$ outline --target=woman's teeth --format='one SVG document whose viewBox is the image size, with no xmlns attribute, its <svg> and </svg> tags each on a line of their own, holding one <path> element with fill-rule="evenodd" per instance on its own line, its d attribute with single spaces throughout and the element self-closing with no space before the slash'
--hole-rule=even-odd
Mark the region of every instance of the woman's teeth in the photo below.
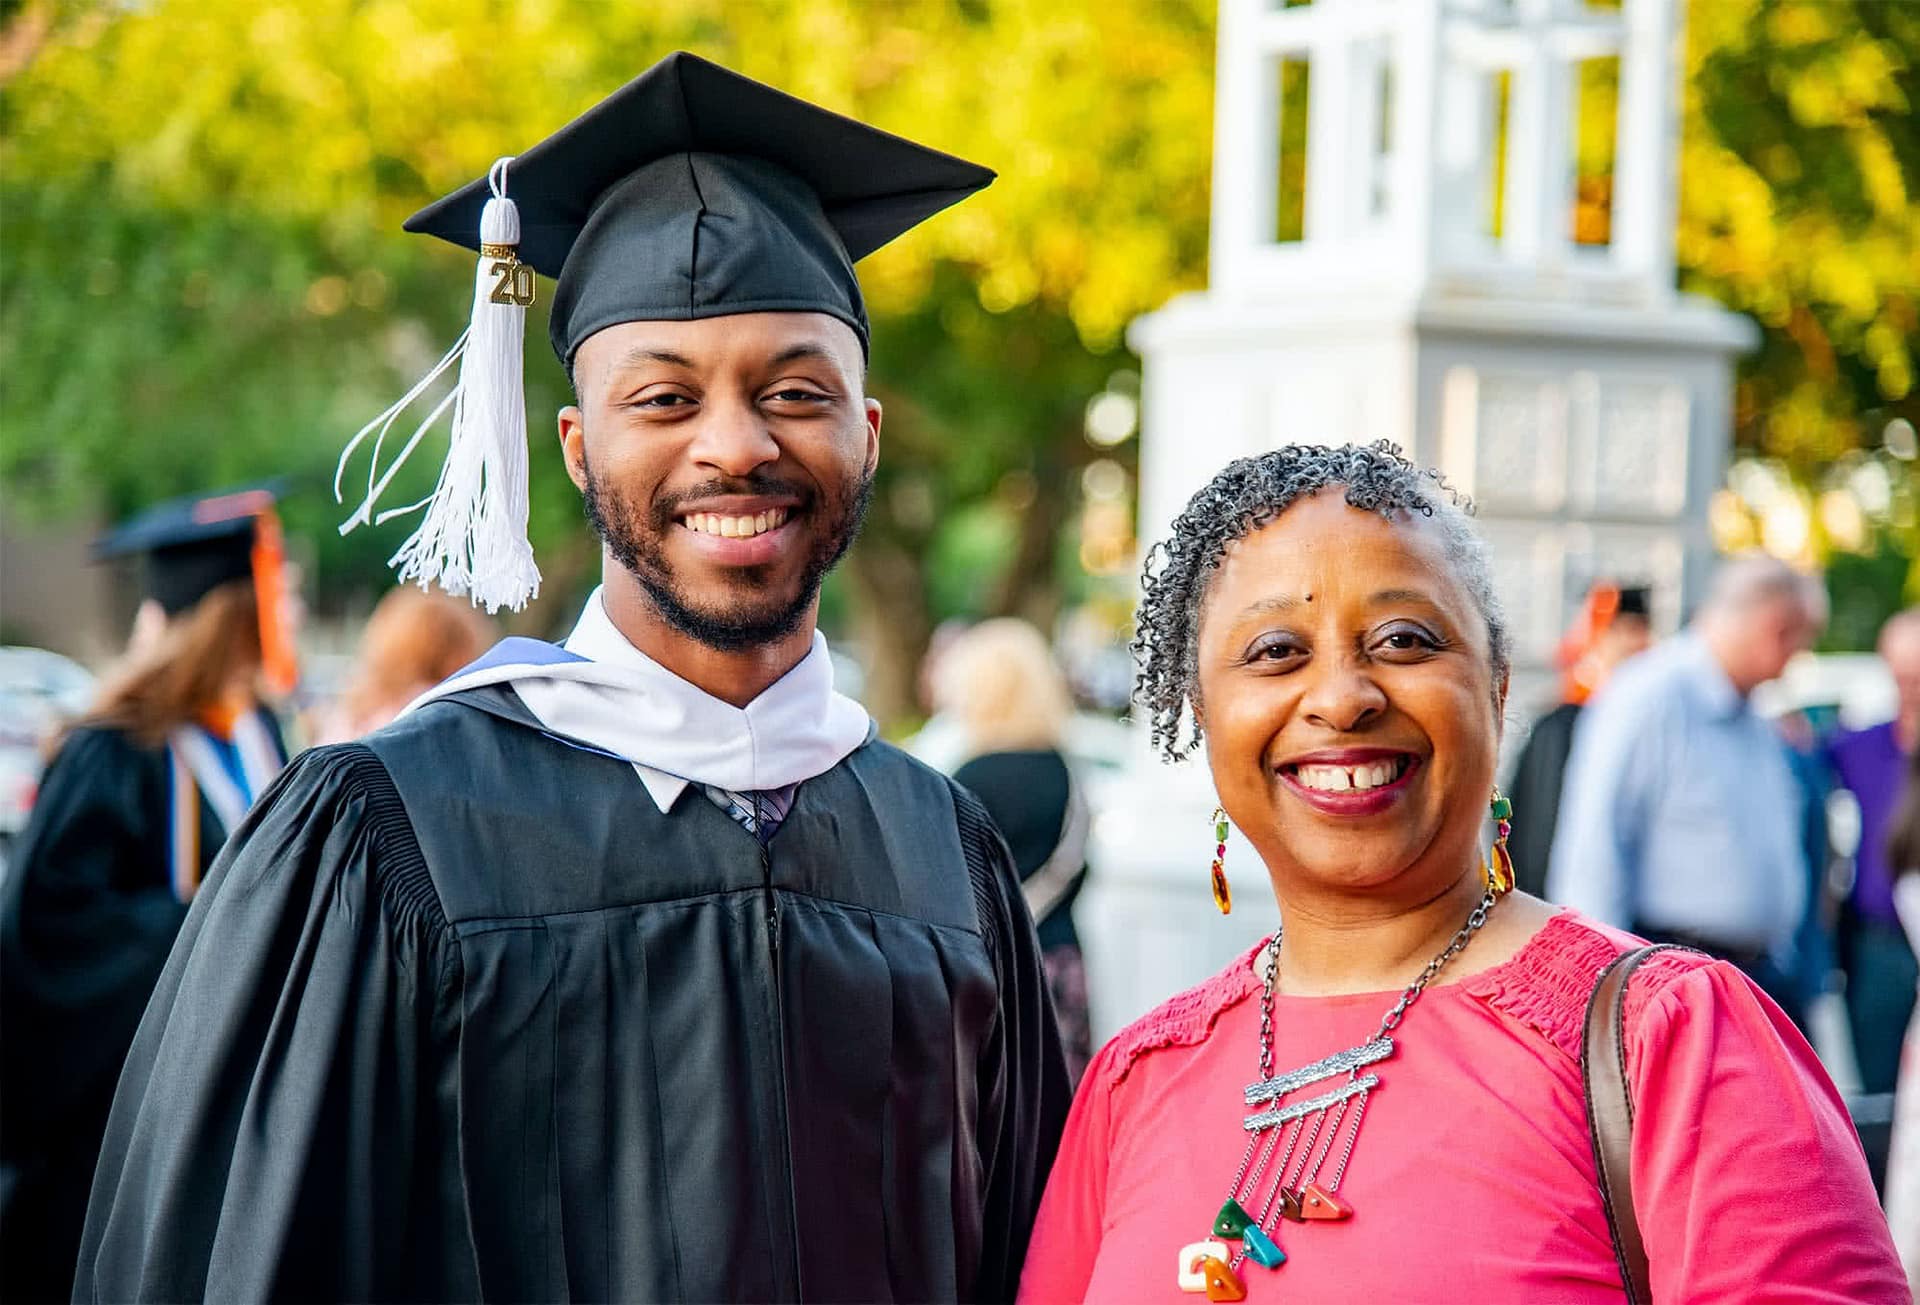
<svg viewBox="0 0 1920 1305">
<path fill-rule="evenodd" d="M 788 519 L 789 509 L 779 508 L 748 516 L 731 516 L 709 513 L 693 513 L 684 518 L 684 524 L 694 532 L 733 538 L 753 537 L 782 525 Z"/>
<path fill-rule="evenodd" d="M 1303 765 L 1296 768 L 1296 778 L 1304 787 L 1331 792 L 1360 791 L 1381 787 L 1391 783 L 1403 773 L 1405 763 L 1401 761 L 1384 761 L 1352 767 L 1323 765 Z"/>
</svg>

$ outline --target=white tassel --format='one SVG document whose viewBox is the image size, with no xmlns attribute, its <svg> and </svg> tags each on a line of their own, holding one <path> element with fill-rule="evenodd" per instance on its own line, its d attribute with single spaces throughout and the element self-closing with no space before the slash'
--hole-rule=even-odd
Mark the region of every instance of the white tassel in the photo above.
<svg viewBox="0 0 1920 1305">
<path fill-rule="evenodd" d="M 500 159 L 488 174 L 492 196 L 484 210 L 470 326 L 438 364 L 397 403 L 360 430 L 343 452 L 335 477 L 336 502 L 348 460 L 368 435 L 376 433 L 367 495 L 340 528 L 343 534 L 371 520 L 375 525 L 426 508 L 424 520 L 391 560 L 403 581 L 436 582 L 450 594 L 467 594 L 491 613 L 504 606 L 517 610 L 538 593 L 540 576 L 527 536 L 529 481 L 523 377 L 526 306 L 532 302 L 533 273 L 513 255 L 521 235 L 517 208 L 505 194 L 507 159 Z M 434 491 L 421 502 L 373 515 L 376 502 L 428 430 L 450 409 L 453 415 L 450 448 Z M 380 447 L 395 421 L 457 361 L 458 385 L 423 420 L 383 475 L 379 472 Z"/>
</svg>

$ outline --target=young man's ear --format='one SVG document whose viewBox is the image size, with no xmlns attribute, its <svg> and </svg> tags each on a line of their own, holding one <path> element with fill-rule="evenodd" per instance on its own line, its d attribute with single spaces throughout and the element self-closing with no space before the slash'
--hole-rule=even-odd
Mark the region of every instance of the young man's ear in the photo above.
<svg viewBox="0 0 1920 1305">
<path fill-rule="evenodd" d="M 867 397 L 864 402 L 864 412 L 867 429 L 867 452 L 864 472 L 870 477 L 876 471 L 879 456 L 879 434 L 883 418 L 882 405 L 878 399 Z"/>
<path fill-rule="evenodd" d="M 584 414 L 577 405 L 568 405 L 560 410 L 557 417 L 558 434 L 568 475 L 577 489 L 584 493 L 586 487 Z"/>
</svg>

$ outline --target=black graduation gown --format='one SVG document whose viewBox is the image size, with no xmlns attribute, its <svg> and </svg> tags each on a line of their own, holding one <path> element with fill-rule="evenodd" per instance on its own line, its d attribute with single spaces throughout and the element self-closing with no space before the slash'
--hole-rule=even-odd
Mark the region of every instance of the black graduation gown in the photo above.
<svg viewBox="0 0 1920 1305">
<path fill-rule="evenodd" d="M 1582 707 L 1569 703 L 1556 707 L 1536 721 L 1518 758 L 1509 793 L 1514 812 L 1508 849 L 1515 866 L 1516 885 L 1523 891 L 1545 897 L 1551 851 L 1575 726 Z"/>
<path fill-rule="evenodd" d="M 308 752 L 258 807 L 202 890 L 128 1061 L 93 1192 L 75 1299 L 928 1300 L 1010 1298 L 1068 1102 L 1066 1080 L 1033 935 L 1004 846 L 974 800 L 935 772 L 874 741 L 806 784 L 767 848 L 692 787 L 661 814 L 627 763 L 542 733 L 511 689 L 485 688 L 432 704 L 363 742 Z"/>
<path fill-rule="evenodd" d="M 91 1178 L 121 1065 L 186 912 L 171 885 L 169 756 L 165 747 L 142 747 L 118 729 L 80 728 L 68 737 L 44 774 L 35 806 L 10 863 L 0 901 L 0 1139 L 0 1301 L 66 1300 L 70 1291 Z M 228 834 L 211 805 L 201 797 L 199 845 L 204 873 Z"/>
</svg>

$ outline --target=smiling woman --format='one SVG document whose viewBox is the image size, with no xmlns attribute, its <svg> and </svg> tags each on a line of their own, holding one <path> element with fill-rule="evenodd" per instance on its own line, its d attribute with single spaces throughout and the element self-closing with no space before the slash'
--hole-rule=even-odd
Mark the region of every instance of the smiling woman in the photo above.
<svg viewBox="0 0 1920 1305">
<path fill-rule="evenodd" d="M 1462 504 L 1435 472 L 1419 470 L 1400 458 L 1389 443 L 1371 447 L 1295 448 L 1271 457 L 1242 459 L 1228 466 L 1195 495 L 1149 563 L 1135 651 L 1140 663 L 1139 701 L 1151 711 L 1154 742 L 1172 760 L 1190 754 L 1198 740 L 1182 745 L 1178 739 L 1196 680 L 1197 632 L 1202 604 L 1229 548 L 1298 501 L 1338 485 L 1347 507 L 1388 517 L 1397 512 L 1420 516 L 1434 525 L 1453 580 L 1464 587 L 1486 628 L 1488 667 L 1503 682 L 1510 662 L 1510 639 L 1493 583 L 1487 551 Z M 1283 607 L 1292 600 L 1282 595 L 1271 601 Z"/>
<path fill-rule="evenodd" d="M 1581 1031 L 1597 974 L 1639 941 L 1512 890 L 1500 845 L 1513 812 L 1492 787 L 1510 665 L 1508 634 L 1468 504 L 1384 442 L 1370 447 L 1290 447 L 1231 464 L 1193 498 L 1149 563 L 1135 649 L 1155 743 L 1171 761 L 1203 748 L 1223 808 L 1261 858 L 1284 928 L 1213 980 L 1171 1001 L 1116 1037 L 1087 1069 L 1041 1212 L 1020 1292 L 1023 1300 L 1276 1299 L 1620 1301 L 1623 1263 L 1599 1183 L 1584 1099 Z M 1634 1106 L 1630 1202 L 1650 1255 L 1653 1301 L 1907 1300 L 1858 1145 L 1838 1097 L 1800 1033 L 1738 970 L 1694 953 L 1662 951 L 1637 969 L 1625 1002 L 1624 1066 Z M 1812 1180 L 1823 1192 L 1817 1204 L 1777 1199 Z"/>
</svg>

